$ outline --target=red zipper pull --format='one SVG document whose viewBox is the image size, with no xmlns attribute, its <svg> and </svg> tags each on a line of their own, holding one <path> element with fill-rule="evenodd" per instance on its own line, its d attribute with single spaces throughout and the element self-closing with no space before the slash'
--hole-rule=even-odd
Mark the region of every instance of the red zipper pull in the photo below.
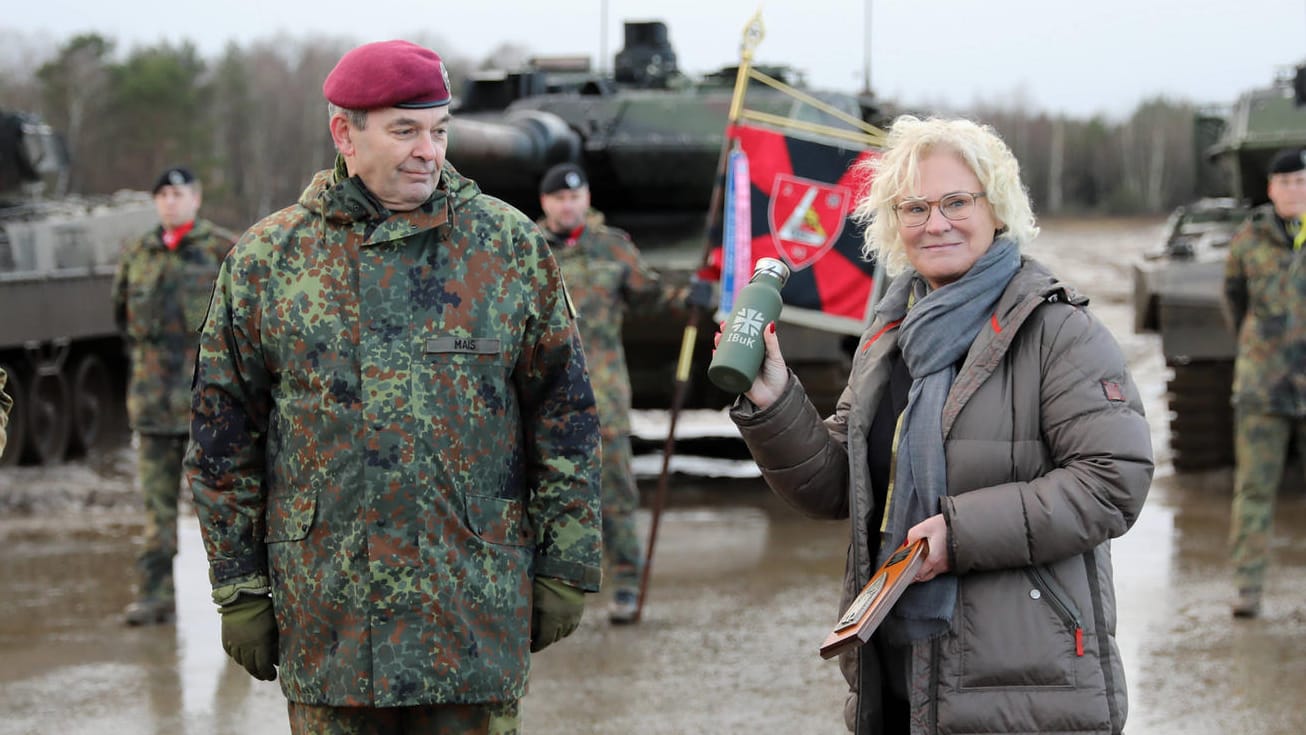
<svg viewBox="0 0 1306 735">
<path fill-rule="evenodd" d="M 1077 656 L 1081 657 L 1084 655 L 1083 636 L 1083 631 L 1082 627 L 1077 627 L 1075 630 L 1075 648 Z"/>
</svg>

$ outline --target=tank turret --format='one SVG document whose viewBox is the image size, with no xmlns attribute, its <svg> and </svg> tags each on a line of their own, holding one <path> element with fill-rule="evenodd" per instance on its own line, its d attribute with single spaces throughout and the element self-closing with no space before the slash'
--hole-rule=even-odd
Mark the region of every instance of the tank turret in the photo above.
<svg viewBox="0 0 1306 735">
<path fill-rule="evenodd" d="M 671 283 L 686 282 L 701 265 L 707 216 L 722 149 L 737 70 L 733 65 L 693 80 L 682 72 L 664 22 L 626 22 L 623 47 L 615 56 L 612 74 L 596 73 L 585 56 L 535 58 L 523 69 L 481 72 L 469 78 L 454 109 L 448 152 L 449 161 L 488 193 L 507 201 L 533 217 L 539 214 L 538 181 L 549 167 L 560 162 L 580 163 L 588 172 L 594 207 L 603 213 L 608 224 L 627 230 L 650 263 Z M 678 322 L 665 313 L 629 313 L 624 331 L 636 407 L 663 407 L 670 401 L 674 359 L 680 339 Z M 849 123 L 755 81 L 747 93 L 750 109 L 851 130 Z M 847 359 L 838 337 L 812 330 L 812 339 L 800 339 L 797 326 L 786 340 L 787 357 L 815 362 Z M 803 89 L 807 93 L 856 119 L 879 122 L 872 96 Z M 731 397 L 711 393 L 712 387 L 702 379 L 689 397 L 690 406 L 723 405 Z M 803 80 L 792 68 L 757 64 L 756 68 L 785 83 L 804 89 Z M 703 330 L 700 353 L 703 371 L 711 351 L 710 330 Z"/>
<path fill-rule="evenodd" d="M 616 54 L 614 72 L 616 82 L 637 87 L 666 89 L 679 74 L 675 52 L 670 43 L 665 24 L 660 22 L 628 23 L 624 25 L 624 48 Z"/>
<path fill-rule="evenodd" d="M 1158 332 L 1167 366 L 1173 371 L 1168 384 L 1171 447 L 1175 469 L 1196 470 L 1229 465 L 1233 462 L 1233 416 L 1230 400 L 1236 345 L 1232 330 L 1225 320 L 1223 302 L 1223 269 L 1231 239 L 1252 208 L 1266 202 L 1266 171 L 1272 155 L 1282 148 L 1306 145 L 1306 70 L 1306 65 L 1279 77 L 1269 87 L 1252 90 L 1240 96 L 1224 116 L 1209 110 L 1200 111 L 1195 121 L 1195 139 L 1201 148 L 1200 174 L 1210 174 L 1215 163 L 1216 176 L 1203 175 L 1201 189 L 1206 198 L 1179 207 L 1166 222 L 1159 249 L 1134 265 L 1134 308 L 1136 332 Z"/>
<path fill-rule="evenodd" d="M 1277 151 L 1286 147 L 1306 145 L 1306 100 L 1299 95 L 1298 89 L 1306 90 L 1306 66 L 1300 66 L 1291 73 L 1281 74 L 1270 87 L 1250 91 L 1242 95 L 1233 106 L 1220 137 L 1207 154 L 1218 162 L 1230 187 L 1230 195 L 1252 207 L 1267 202 L 1266 173 L 1270 160 Z"/>
<path fill-rule="evenodd" d="M 68 159 L 62 139 L 52 128 L 33 115 L 0 110 L 0 206 L 20 206 L 24 200 L 40 194 L 46 182 L 53 180 L 56 193 L 61 193 L 67 177 Z"/>
<path fill-rule="evenodd" d="M 572 162 L 585 166 L 591 180 L 594 203 L 616 225 L 636 232 L 649 220 L 688 219 L 702 226 L 714 184 L 735 78 L 735 66 L 693 81 L 679 73 L 664 23 L 651 21 L 626 23 L 625 47 L 616 54 L 614 75 L 602 76 L 574 57 L 536 58 L 525 70 L 481 72 L 470 77 L 454 112 L 448 155 L 453 164 L 489 192 L 532 214 L 538 213 L 537 181 L 555 163 Z M 750 106 L 767 113 L 808 118 L 837 127 L 849 127 L 843 122 L 761 85 L 749 93 Z M 875 112 L 870 101 L 851 94 L 814 92 L 816 97 L 859 119 L 870 119 Z M 803 86 L 795 71 L 782 66 L 758 66 L 783 82 Z"/>
</svg>

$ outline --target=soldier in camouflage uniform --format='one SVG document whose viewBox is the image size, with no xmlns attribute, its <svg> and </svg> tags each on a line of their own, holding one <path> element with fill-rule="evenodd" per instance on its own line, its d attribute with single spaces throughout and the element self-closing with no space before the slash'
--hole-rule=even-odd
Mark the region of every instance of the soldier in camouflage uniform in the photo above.
<svg viewBox="0 0 1306 735">
<path fill-rule="evenodd" d="M 130 422 L 138 437 L 138 474 L 146 512 L 141 551 L 137 560 L 137 597 L 124 611 L 124 621 L 131 626 L 171 622 L 174 616 L 173 560 L 177 552 L 177 507 L 190 418 L 190 387 L 196 358 L 197 340 L 221 262 L 234 243 L 235 236 L 196 216 L 201 203 L 201 185 L 187 168 L 173 167 L 161 173 L 152 192 L 161 224 L 127 245 L 120 259 L 112 294 L 116 322 L 129 347 L 131 367 L 127 403 Z"/>
<path fill-rule="evenodd" d="M 1301 224 L 1306 213 L 1306 149 L 1281 150 L 1270 164 L 1268 190 L 1270 203 L 1256 209 L 1231 241 L 1225 272 L 1225 296 L 1231 320 L 1239 339 L 1233 390 L 1236 420 L 1235 441 L 1236 468 L 1231 530 L 1231 545 L 1237 596 L 1231 612 L 1237 617 L 1255 617 L 1259 612 L 1268 559 L 1275 497 L 1282 480 L 1286 456 L 1294 433 L 1301 458 L 1306 462 L 1306 246 L 1306 231 Z"/>
<path fill-rule="evenodd" d="M 3 455 L 6 446 L 7 432 L 8 414 L 12 407 L 13 401 L 5 391 L 5 387 L 7 380 L 7 373 L 2 369 L 0 369 L 0 455 Z"/>
<path fill-rule="evenodd" d="M 643 557 L 635 520 L 639 497 L 631 466 L 630 420 L 631 388 L 622 341 L 623 318 L 627 308 L 650 308 L 681 307 L 689 292 L 662 287 L 657 274 L 644 263 L 638 250 L 625 232 L 602 225 L 602 216 L 590 208 L 590 193 L 587 175 L 578 165 L 567 163 L 552 167 L 540 181 L 540 198 L 543 217 L 537 222 L 548 238 L 578 313 L 578 323 L 596 399 L 603 443 L 601 476 L 604 556 L 610 574 L 605 578 L 613 592 L 608 614 L 611 622 L 621 624 L 635 622 Z M 710 301 L 710 283 L 695 282 L 694 298 Z"/>
<path fill-rule="evenodd" d="M 571 633 L 580 622 L 585 593 L 599 590 L 601 557 L 598 420 L 580 343 L 560 273 L 539 230 L 520 212 L 486 194 L 444 162 L 449 116 L 448 80 L 438 54 L 405 41 L 386 41 L 357 47 L 343 57 L 324 83 L 337 167 L 317 173 L 297 203 L 253 225 L 224 264 L 203 334 L 195 385 L 192 442 L 186 463 L 208 556 L 225 651 L 258 679 L 280 678 L 294 733 L 411 732 L 515 734 L 532 653 Z"/>
</svg>

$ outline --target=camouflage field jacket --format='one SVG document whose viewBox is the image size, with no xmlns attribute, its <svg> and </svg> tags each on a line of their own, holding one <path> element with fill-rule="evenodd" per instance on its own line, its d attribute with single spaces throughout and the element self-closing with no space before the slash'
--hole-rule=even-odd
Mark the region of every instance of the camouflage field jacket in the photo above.
<svg viewBox="0 0 1306 735">
<path fill-rule="evenodd" d="M 1238 347 L 1232 399 L 1243 410 L 1306 418 L 1306 323 L 1306 248 L 1295 251 L 1269 204 L 1256 209 L 1232 240 L 1225 268 L 1225 297 L 1238 339 Z"/>
<path fill-rule="evenodd" d="M 201 218 L 172 251 L 164 245 L 160 226 L 127 245 L 120 257 L 112 294 L 116 322 L 127 343 L 131 360 L 127 407 L 133 429 L 146 434 L 186 435 L 190 429 L 191 381 L 194 370 L 198 337 L 222 260 L 233 246 L 234 236 Z"/>
<path fill-rule="evenodd" d="M 590 223 L 573 243 L 550 242 L 578 315 L 577 321 L 584 347 L 604 436 L 613 437 L 628 434 L 630 430 L 631 389 L 622 337 L 623 320 L 628 307 L 655 308 L 669 304 L 672 296 L 661 284 L 658 275 L 646 265 L 628 235 L 621 230 Z"/>
<path fill-rule="evenodd" d="M 280 679 L 289 700 L 322 705 L 382 707 L 500 701 L 521 697 L 529 670 L 532 577 L 554 577 L 595 592 L 600 580 L 599 438 L 597 416 L 580 345 L 558 269 L 541 234 L 529 219 L 445 166 L 437 192 L 417 210 L 392 214 L 342 170 L 318 172 L 296 205 L 271 215 L 247 232 L 223 267 L 202 338 L 195 390 L 193 439 L 186 462 L 215 586 L 270 585 L 280 636 Z"/>
</svg>

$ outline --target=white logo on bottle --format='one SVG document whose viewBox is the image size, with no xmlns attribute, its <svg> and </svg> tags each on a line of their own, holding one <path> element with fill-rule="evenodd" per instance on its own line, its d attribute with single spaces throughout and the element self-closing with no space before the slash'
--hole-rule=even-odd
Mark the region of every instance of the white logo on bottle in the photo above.
<svg viewBox="0 0 1306 735">
<path fill-rule="evenodd" d="M 763 315 L 760 311 L 750 308 L 743 308 L 735 318 L 732 325 L 733 330 L 749 337 L 756 337 L 761 334 L 764 324 Z"/>
</svg>

